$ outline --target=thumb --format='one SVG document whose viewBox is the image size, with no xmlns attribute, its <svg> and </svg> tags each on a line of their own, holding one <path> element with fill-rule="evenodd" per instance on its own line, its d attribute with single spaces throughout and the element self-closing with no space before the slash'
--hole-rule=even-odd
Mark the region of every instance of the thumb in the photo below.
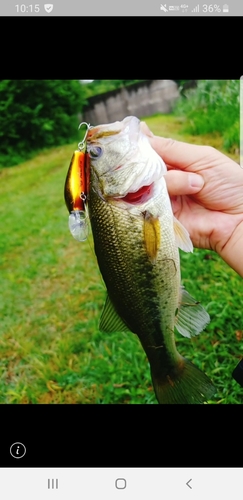
<svg viewBox="0 0 243 500">
<path fill-rule="evenodd" d="M 191 144 L 157 136 L 150 135 L 149 136 L 150 144 L 155 150 L 162 158 L 166 164 L 168 169 L 177 169 L 190 171 L 191 170 L 200 170 L 203 164 L 205 164 L 205 160 L 210 161 L 212 154 L 213 148 L 207 146 L 203 146 Z"/>
<path fill-rule="evenodd" d="M 182 171 L 178 170 L 170 170 L 165 174 L 165 179 L 167 186 L 168 192 L 170 196 L 189 195 L 195 194 L 201 190 L 204 185 L 204 180 L 202 176 L 197 174 Z"/>
<path fill-rule="evenodd" d="M 192 172 L 182 170 L 194 162 L 196 158 L 201 158 L 203 149 L 205 155 L 205 147 L 203 146 L 192 145 L 170 139 L 157 136 L 154 135 L 145 122 L 140 122 L 140 130 L 149 137 L 151 145 L 155 150 L 163 159 L 169 169 L 165 176 L 168 192 L 170 196 L 189 195 L 195 194 L 203 188 L 204 184 L 204 180 L 202 176 Z M 174 170 L 178 168 L 181 170 Z"/>
<path fill-rule="evenodd" d="M 147 125 L 146 122 L 141 121 L 140 124 L 140 130 L 141 130 L 143 134 L 147 135 L 149 137 L 154 137 L 154 135 Z"/>
</svg>

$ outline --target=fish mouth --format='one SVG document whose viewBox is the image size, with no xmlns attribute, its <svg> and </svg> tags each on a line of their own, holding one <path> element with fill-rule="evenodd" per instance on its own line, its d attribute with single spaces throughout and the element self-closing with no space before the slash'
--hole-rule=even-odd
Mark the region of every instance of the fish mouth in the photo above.
<svg viewBox="0 0 243 500">
<path fill-rule="evenodd" d="M 135 204 L 133 205 L 144 203 L 149 200 L 153 191 L 153 182 L 152 184 L 143 186 L 136 191 L 134 192 L 128 192 L 125 196 L 117 198 L 116 197 L 112 198 L 116 201 L 120 201 L 125 202 L 129 204 Z"/>
<path fill-rule="evenodd" d="M 92 129 L 90 130 L 87 135 L 87 141 L 90 142 L 95 142 L 100 139 L 111 136 L 119 134 L 121 130 L 100 130 L 100 128 L 96 127 L 98 128 Z"/>
<path fill-rule="evenodd" d="M 86 138 L 88 142 L 94 142 L 100 139 L 119 134 L 124 131 L 125 132 L 126 127 L 129 127 L 129 134 L 136 132 L 138 134 L 140 125 L 140 120 L 136 117 L 132 116 L 128 116 L 121 121 L 117 121 L 109 124 L 105 124 L 99 125 L 95 127 L 91 127 L 89 130 Z"/>
<path fill-rule="evenodd" d="M 87 135 L 86 139 L 88 143 L 92 143 L 97 141 L 100 139 L 105 138 L 119 134 L 122 130 L 123 126 L 122 128 L 121 122 L 118 122 L 118 121 L 111 124 L 105 124 L 90 128 Z"/>
<path fill-rule="evenodd" d="M 166 172 L 166 167 L 163 161 L 151 146 L 147 137 L 142 131 L 140 126 L 141 122 L 137 117 L 129 116 L 120 121 L 112 123 L 99 125 L 89 130 L 86 138 L 88 155 L 91 159 L 91 169 L 97 176 L 96 188 L 103 199 L 113 201 L 117 204 L 124 204 L 123 208 L 129 209 L 129 206 L 147 203 L 152 197 L 157 196 L 158 192 L 157 185 Z"/>
</svg>

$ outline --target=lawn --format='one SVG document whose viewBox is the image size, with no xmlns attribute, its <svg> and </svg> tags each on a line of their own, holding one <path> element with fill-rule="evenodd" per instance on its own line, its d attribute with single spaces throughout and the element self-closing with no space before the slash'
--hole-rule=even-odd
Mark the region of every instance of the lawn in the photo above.
<svg viewBox="0 0 243 500">
<path fill-rule="evenodd" d="M 147 359 L 136 336 L 132 334 L 101 334 L 97 328 L 105 297 L 105 288 L 98 269 L 90 235 L 87 241 L 80 243 L 73 239 L 68 230 L 68 213 L 64 203 L 63 191 L 66 174 L 75 144 L 49 150 L 18 166 L 0 170 L 0 234 L 1 295 L 0 308 L 1 313 L 0 336 L 0 404 L 94 404 L 138 404 L 142 403 L 156 404 Z M 243 308 L 242 279 L 233 271 L 213 252 L 194 250 L 193 254 L 180 253 L 183 284 L 191 295 L 202 302 L 211 316 L 211 324 L 195 339 L 186 339 L 176 334 L 178 351 L 192 361 L 212 379 L 217 391 L 211 404 L 241 404 L 243 400 L 243 390 L 232 378 L 232 371 L 243 355 Z M 145 120 L 154 133 L 200 144 L 210 144 L 222 150 L 220 136 L 182 136 L 180 121 L 172 116 L 155 116 Z"/>
</svg>

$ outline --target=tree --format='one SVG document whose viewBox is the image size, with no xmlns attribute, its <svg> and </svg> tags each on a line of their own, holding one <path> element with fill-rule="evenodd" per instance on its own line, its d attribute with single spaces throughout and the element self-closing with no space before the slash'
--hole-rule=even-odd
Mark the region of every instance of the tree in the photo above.
<svg viewBox="0 0 243 500">
<path fill-rule="evenodd" d="M 78 80 L 0 80 L 0 166 L 9 166 L 20 162 L 32 156 L 39 150 L 57 145 L 71 142 L 77 137 L 78 117 L 78 113 L 80 113 L 85 102 L 84 91 Z"/>
</svg>

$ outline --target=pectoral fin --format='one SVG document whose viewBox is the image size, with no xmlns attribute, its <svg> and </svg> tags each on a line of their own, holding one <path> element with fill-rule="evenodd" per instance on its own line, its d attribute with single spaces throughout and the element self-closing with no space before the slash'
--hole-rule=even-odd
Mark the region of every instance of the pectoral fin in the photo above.
<svg viewBox="0 0 243 500">
<path fill-rule="evenodd" d="M 160 229 L 160 221 L 147 211 L 144 214 L 144 237 L 145 245 L 147 253 L 150 258 L 152 262 L 155 262 L 160 245 L 161 232 Z"/>
<path fill-rule="evenodd" d="M 206 326 L 210 321 L 210 316 L 200 303 L 195 300 L 182 286 L 181 288 L 181 294 L 179 307 L 176 314 L 175 322 L 175 326 L 179 333 L 186 337 L 192 337 L 198 335 Z"/>
<path fill-rule="evenodd" d="M 107 296 L 106 301 L 101 315 L 99 327 L 100 331 L 107 332 L 107 333 L 116 332 L 123 332 L 130 331 L 118 314 L 115 309 L 108 295 Z"/>
<path fill-rule="evenodd" d="M 182 224 L 174 217 L 174 232 L 175 236 L 176 244 L 180 249 L 186 252 L 193 252 L 193 246 L 188 232 Z"/>
</svg>

